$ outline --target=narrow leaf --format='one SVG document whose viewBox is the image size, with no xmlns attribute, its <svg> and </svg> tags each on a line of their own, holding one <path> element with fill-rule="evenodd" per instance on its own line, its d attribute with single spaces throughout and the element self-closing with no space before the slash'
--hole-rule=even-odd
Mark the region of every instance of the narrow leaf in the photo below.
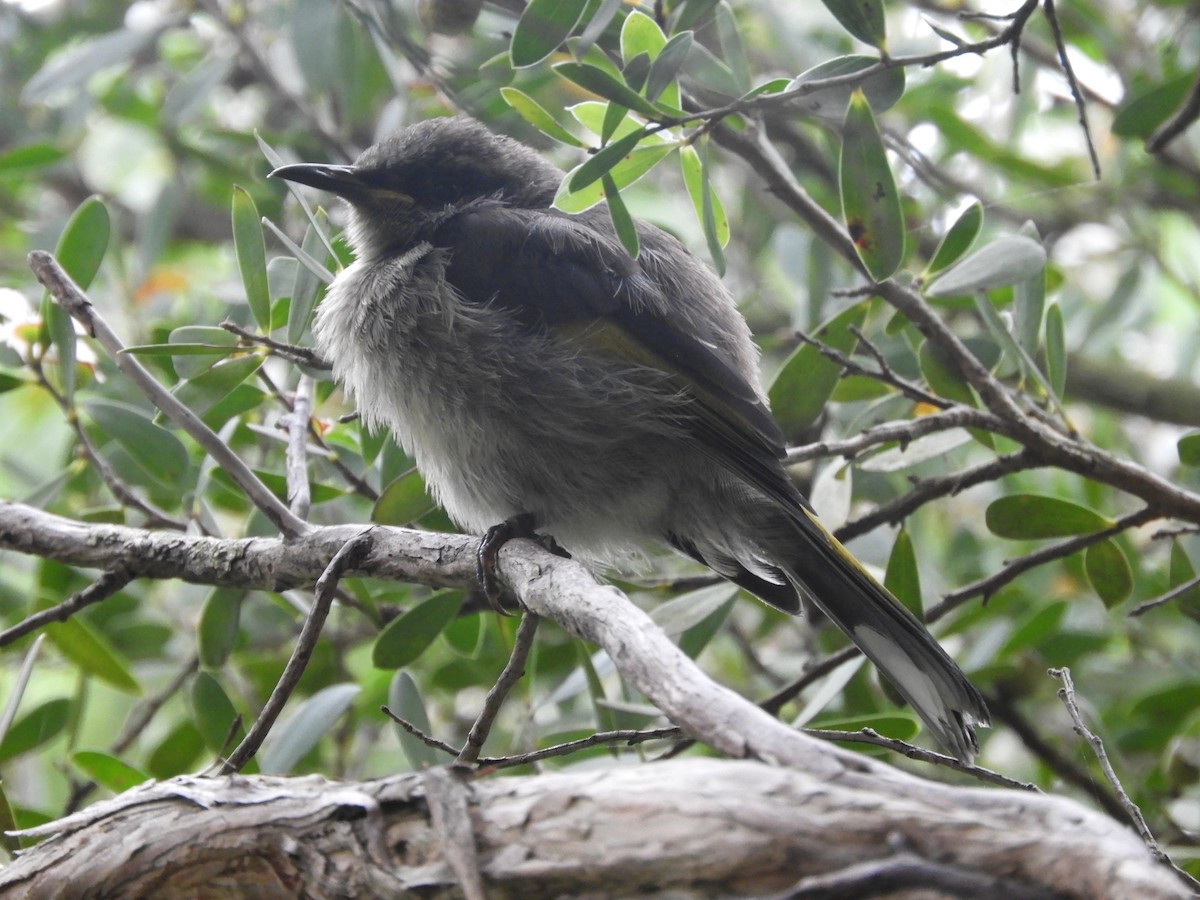
<svg viewBox="0 0 1200 900">
<path fill-rule="evenodd" d="M 388 693 L 388 705 L 393 714 L 408 722 L 425 734 L 432 734 L 432 729 L 418 688 L 408 671 L 399 671 L 392 679 Z M 439 752 L 397 724 L 395 728 L 401 747 L 413 770 L 419 770 L 436 766 L 447 760 Z"/>
<path fill-rule="evenodd" d="M 1095 511 L 1058 497 L 1030 494 L 1014 494 L 996 500 L 989 505 L 985 515 L 987 527 L 996 535 L 1010 539 L 1039 539 L 1061 537 L 1093 533 L 1112 526 L 1114 521 Z"/>
<path fill-rule="evenodd" d="M 110 401 L 96 399 L 86 403 L 83 408 L 98 428 L 118 443 L 151 476 L 165 484 L 180 484 L 189 467 L 188 454 L 182 443 L 170 432 L 154 424 L 146 414 L 136 407 Z"/>
<path fill-rule="evenodd" d="M 881 113 L 895 105 L 903 94 L 906 86 L 904 68 L 896 67 L 881 70 L 859 82 L 825 86 L 820 84 L 829 79 L 844 77 L 877 66 L 880 61 L 876 57 L 861 55 L 847 55 L 828 60 L 807 70 L 789 82 L 786 89 L 802 91 L 790 104 L 806 115 L 840 122 L 844 117 L 852 95 L 856 89 L 861 90 L 874 113 Z"/>
<path fill-rule="evenodd" d="M 558 63 L 552 67 L 561 76 L 595 94 L 634 111 L 653 117 L 661 115 L 659 108 L 609 73 L 594 65 L 570 62 Z"/>
<path fill-rule="evenodd" d="M 575 192 L 598 180 L 617 164 L 625 159 L 641 140 L 645 133 L 645 128 L 640 128 L 602 147 L 568 177 L 567 183 L 571 191 Z"/>
<path fill-rule="evenodd" d="M 1177 443 L 1177 451 L 1181 464 L 1188 466 L 1200 466 L 1200 431 L 1193 431 L 1181 437 Z"/>
<path fill-rule="evenodd" d="M 632 260 L 637 258 L 640 252 L 639 240 L 635 223 L 625 204 L 613 179 L 606 173 L 602 178 L 606 199 L 611 220 L 618 237 Z"/>
<path fill-rule="evenodd" d="M 823 0 L 824 4 L 842 26 L 853 36 L 882 50 L 886 48 L 886 35 L 884 13 L 882 0 Z"/>
<path fill-rule="evenodd" d="M 581 148 L 587 146 L 557 122 L 551 113 L 539 104 L 534 99 L 518 89 L 510 86 L 500 87 L 501 95 L 507 104 L 532 126 L 552 138 L 567 145 Z"/>
<path fill-rule="evenodd" d="M 30 751 L 53 739 L 65 729 L 70 718 L 70 701 L 64 697 L 44 702 L 14 722 L 0 744 L 0 762 L 6 761 L 14 757 Z"/>
<path fill-rule="evenodd" d="M 372 510 L 371 521 L 378 524 L 402 526 L 408 525 L 425 515 L 436 505 L 429 497 L 423 477 L 415 466 L 391 481 L 384 489 Z"/>
<path fill-rule="evenodd" d="M 132 672 L 128 663 L 118 651 L 112 647 L 104 636 L 78 616 L 65 621 L 48 625 L 45 633 L 61 654 L 77 666 L 82 672 L 100 679 L 116 689 L 136 696 L 142 693 L 141 687 Z"/>
<path fill-rule="evenodd" d="M 651 60 L 655 59 L 668 42 L 666 36 L 652 17 L 635 8 L 627 16 L 622 26 L 620 42 L 622 59 L 626 64 L 639 55 L 644 54 Z"/>
<path fill-rule="evenodd" d="M 1110 608 L 1122 602 L 1129 597 L 1133 589 L 1133 577 L 1129 562 L 1121 548 L 1112 540 L 1105 540 L 1088 548 L 1085 554 L 1085 569 L 1089 582 L 1106 607 Z"/>
<path fill-rule="evenodd" d="M 71 762 L 87 777 L 108 790 L 118 794 L 137 786 L 150 779 L 149 775 L 110 754 L 97 751 L 79 751 L 72 755 Z"/>
<path fill-rule="evenodd" d="M 944 272 L 924 291 L 928 297 L 935 298 L 963 296 L 1015 284 L 1033 277 L 1045 267 L 1046 253 L 1040 242 L 1021 235 L 1007 235 L 999 238 L 966 257 Z"/>
<path fill-rule="evenodd" d="M 942 270 L 951 265 L 970 249 L 981 229 L 984 218 L 984 212 L 981 204 L 977 200 L 968 206 L 956 219 L 939 244 L 926 270 L 926 277 Z"/>
<path fill-rule="evenodd" d="M 820 415 L 841 373 L 839 366 L 821 354 L 817 348 L 806 343 L 797 348 L 785 362 L 772 382 L 769 392 L 770 405 L 786 437 L 792 437 L 814 422 Z M 849 328 L 861 326 L 867 314 L 867 303 L 860 303 L 847 308 L 815 331 L 814 338 L 846 354 L 852 353 L 858 341 Z"/>
<path fill-rule="evenodd" d="M 270 312 L 271 306 L 261 220 L 253 199 L 245 189 L 235 185 L 232 204 L 232 227 L 236 256 L 248 303 L 259 327 L 265 331 L 270 331 Z"/>
<path fill-rule="evenodd" d="M 910 534 L 906 528 L 901 528 L 896 537 L 888 562 L 883 585 L 905 606 L 918 617 L 922 616 L 923 606 L 919 573 L 916 557 Z"/>
<path fill-rule="evenodd" d="M 839 166 L 839 177 L 844 221 L 860 257 L 871 278 L 878 282 L 890 277 L 903 263 L 905 248 L 905 227 L 900 197 L 888 163 L 884 146 L 869 105 L 861 92 L 857 90 L 852 97 L 845 120 Z"/>
<path fill-rule="evenodd" d="M 535 65 L 556 51 L 573 31 L 583 15 L 588 4 L 575 0 L 531 0 L 522 13 L 514 30 L 510 47 L 510 60 L 514 69 Z"/>
<path fill-rule="evenodd" d="M 403 667 L 417 659 L 437 637 L 457 614 L 463 602 L 464 593 L 457 591 L 438 591 L 421 603 L 395 619 L 386 626 L 377 638 L 372 651 L 372 662 L 375 667 L 385 669 L 395 669 Z"/>
<path fill-rule="evenodd" d="M 358 684 L 344 683 L 327 686 L 309 697 L 282 727 L 274 732 L 260 755 L 260 768 L 263 773 L 280 775 L 289 774 L 299 761 L 326 735 L 330 733 L 338 721 L 352 705 L 362 688 Z"/>
<path fill-rule="evenodd" d="M 214 589 L 209 595 L 202 608 L 197 628 L 198 655 L 201 665 L 207 668 L 218 668 L 225 663 L 233 649 L 238 636 L 241 606 L 246 594 L 244 590 L 223 587 Z"/>
</svg>

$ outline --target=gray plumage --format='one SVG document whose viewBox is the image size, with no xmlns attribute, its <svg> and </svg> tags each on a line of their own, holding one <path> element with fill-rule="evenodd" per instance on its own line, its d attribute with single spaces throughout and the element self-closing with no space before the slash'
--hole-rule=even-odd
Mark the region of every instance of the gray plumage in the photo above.
<svg viewBox="0 0 1200 900">
<path fill-rule="evenodd" d="M 314 320 L 315 342 L 369 423 L 389 425 L 453 520 L 476 533 L 523 514 L 574 554 L 595 562 L 619 561 L 655 542 L 669 544 L 784 610 L 799 612 L 801 589 L 877 664 L 946 747 L 963 760 L 975 752 L 973 725 L 988 723 L 982 697 L 920 623 L 874 581 L 820 525 L 782 467 L 783 441 L 757 379 L 757 352 L 746 324 L 720 281 L 671 236 L 643 222 L 637 225 L 642 251 L 636 262 L 627 257 L 602 207 L 572 217 L 549 208 L 562 173 L 530 149 L 465 117 L 425 121 L 379 142 L 350 166 L 290 165 L 271 174 L 331 191 L 351 204 L 347 233 L 358 258 L 333 283 Z"/>
</svg>

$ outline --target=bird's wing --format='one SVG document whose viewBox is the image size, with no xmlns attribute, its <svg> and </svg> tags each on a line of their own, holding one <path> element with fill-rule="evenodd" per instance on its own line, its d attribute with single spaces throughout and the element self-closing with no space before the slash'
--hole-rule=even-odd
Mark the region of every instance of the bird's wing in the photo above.
<svg viewBox="0 0 1200 900">
<path fill-rule="evenodd" d="M 656 283 L 637 262 L 629 257 L 615 237 L 573 217 L 550 210 L 523 209 L 484 203 L 447 218 L 433 237 L 433 244 L 453 249 L 446 273 L 447 281 L 468 301 L 508 310 L 527 327 L 574 334 L 594 348 L 672 375 L 694 400 L 688 425 L 699 447 L 771 496 L 788 505 L 805 503 L 778 463 L 784 454 L 784 438 L 769 410 L 750 383 L 717 347 L 704 343 L 689 332 L 683 315 L 673 315 L 661 295 L 671 287 Z"/>
</svg>

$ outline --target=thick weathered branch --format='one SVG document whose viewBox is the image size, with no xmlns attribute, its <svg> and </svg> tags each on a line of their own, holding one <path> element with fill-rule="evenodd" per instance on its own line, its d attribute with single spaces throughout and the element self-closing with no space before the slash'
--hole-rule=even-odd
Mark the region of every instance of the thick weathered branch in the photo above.
<svg viewBox="0 0 1200 900">
<path fill-rule="evenodd" d="M 690 759 L 650 765 L 475 780 L 462 786 L 474 842 L 473 854 L 491 897 L 628 896 L 669 888 L 676 897 L 760 896 L 783 890 L 803 878 L 841 872 L 869 861 L 898 861 L 927 870 L 926 889 L 945 884 L 947 897 L 952 885 L 970 883 L 985 896 L 1084 898 L 1183 898 L 1189 894 L 1126 828 L 1061 798 L 927 784 L 903 775 L 893 779 L 847 769 L 834 777 L 754 762 Z M 321 778 L 181 778 L 142 786 L 36 831 L 51 837 L 0 872 L 0 896 L 59 897 L 65 884 L 90 886 L 85 896 L 189 896 L 220 883 L 253 888 L 257 897 L 397 896 L 418 889 L 423 897 L 462 897 L 442 835 L 432 822 L 423 776 L 412 774 L 350 785 Z"/>
</svg>

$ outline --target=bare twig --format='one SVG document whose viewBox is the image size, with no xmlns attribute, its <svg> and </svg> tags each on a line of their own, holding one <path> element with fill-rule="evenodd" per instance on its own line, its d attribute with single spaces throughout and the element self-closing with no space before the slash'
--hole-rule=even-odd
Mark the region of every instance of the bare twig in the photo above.
<svg viewBox="0 0 1200 900">
<path fill-rule="evenodd" d="M 983 767 L 963 763 L 956 758 L 915 746 L 905 741 L 884 736 L 867 727 L 855 732 L 827 729 L 803 728 L 804 733 L 825 740 L 838 742 L 859 743 L 886 748 L 911 759 L 945 767 L 973 776 L 982 781 L 1005 787 L 1041 793 L 1040 788 L 1030 783 L 1018 781 Z"/>
<path fill-rule="evenodd" d="M 1066 77 L 1077 109 L 1080 125 L 1083 131 L 1094 174 L 1098 180 L 1101 176 L 1100 164 L 1087 119 L 1085 101 L 1073 70 L 1057 16 L 1054 0 L 1044 0 L 1043 7 L 1054 39 L 1062 69 Z"/>
<path fill-rule="evenodd" d="M 370 551 L 373 543 L 372 528 L 367 528 L 345 544 L 332 559 L 316 585 L 314 604 L 304 624 L 292 654 L 271 695 L 244 739 L 226 760 L 221 768 L 221 775 L 239 771 L 257 751 L 279 715 L 307 666 L 335 597 L 337 584 L 345 572 L 359 565 Z"/>
<path fill-rule="evenodd" d="M 233 334 L 246 343 L 266 347 L 275 355 L 301 366 L 324 371 L 331 371 L 332 365 L 308 348 L 279 341 L 268 336 L 254 333 L 231 321 L 227 320 L 220 323 L 221 328 Z"/>
<path fill-rule="evenodd" d="M 380 711 L 410 734 L 430 747 L 445 753 L 452 759 L 458 755 L 458 749 L 426 733 L 415 725 L 394 713 L 387 705 L 380 707 Z"/>
<path fill-rule="evenodd" d="M 476 761 L 480 767 L 503 768 L 531 764 L 545 759 L 567 755 L 590 747 L 616 743 L 621 743 L 630 746 L 656 740 L 678 738 L 682 733 L 676 726 L 663 728 L 640 730 L 622 730 L 599 732 L 588 737 L 521 754 L 502 757 L 483 757 Z"/>
<path fill-rule="evenodd" d="M 539 620 L 536 614 L 526 611 L 522 615 L 514 641 L 514 645 L 508 661 L 497 680 L 487 694 L 481 712 L 470 730 L 465 744 L 455 761 L 460 764 L 470 764 L 476 761 L 502 705 L 509 692 L 524 673 L 524 667 L 532 646 Z"/>
<path fill-rule="evenodd" d="M 1181 134 L 1200 117 L 1200 73 L 1196 79 L 1183 103 L 1146 141 L 1147 152 L 1158 154 L 1169 143 Z"/>
<path fill-rule="evenodd" d="M 45 638 L 44 634 L 37 637 L 26 652 L 17 676 L 9 692 L 5 708 L 0 718 L 0 743 L 5 738 L 18 710 L 38 655 Z"/>
<path fill-rule="evenodd" d="M 1003 429 L 1003 422 L 987 412 L 963 405 L 955 405 L 945 410 L 912 419 L 883 423 L 869 427 L 853 437 L 838 441 L 824 441 L 788 449 L 786 464 L 791 465 L 813 459 L 839 456 L 850 460 L 866 449 L 885 443 L 895 443 L 904 446 L 922 436 L 957 428 L 979 428 L 987 430 Z"/>
<path fill-rule="evenodd" d="M 308 528 L 307 524 L 293 515 L 258 478 L 193 411 L 182 404 L 151 375 L 134 356 L 122 352 L 125 346 L 95 309 L 86 294 L 75 284 L 50 253 L 34 250 L 28 256 L 30 268 L 54 298 L 70 315 L 81 323 L 89 335 L 95 337 L 110 354 L 118 366 L 166 416 L 191 436 L 221 467 L 248 497 L 272 522 L 283 533 L 292 536 L 304 533 Z"/>
<path fill-rule="evenodd" d="M 1161 516 L 1149 506 L 1120 518 L 1111 526 L 1103 530 L 1074 537 L 1010 561 L 999 571 L 944 596 L 942 601 L 928 611 L 930 620 L 940 617 L 976 595 L 986 599 L 994 595 L 997 590 L 1025 572 L 1051 561 L 1068 557 L 1074 553 L 1110 538 L 1128 529 L 1138 527 Z"/>
<path fill-rule="evenodd" d="M 22 637 L 50 623 L 65 621 L 77 612 L 89 606 L 104 600 L 121 590 L 133 580 L 135 576 L 123 569 L 116 569 L 102 574 L 89 586 L 51 607 L 33 614 L 0 633 L 0 647 L 7 646 Z"/>
<path fill-rule="evenodd" d="M 1163 605 L 1187 593 L 1200 585 L 1200 576 L 1197 576 L 1179 585 L 1158 597 L 1143 602 L 1134 607 L 1128 614 L 1130 618 L 1139 616 L 1150 610 Z"/>
<path fill-rule="evenodd" d="M 1075 690 L 1069 668 L 1049 668 L 1049 675 L 1062 681 L 1063 687 L 1057 692 L 1072 719 L 1074 731 L 1090 745 L 1105 776 L 1115 792 L 1129 820 L 1154 856 L 1172 868 L 1179 877 L 1193 890 L 1200 891 L 1200 882 L 1175 864 L 1157 843 L 1140 809 L 1126 792 L 1110 762 L 1102 740 L 1086 726 L 1076 700 Z"/>
</svg>

